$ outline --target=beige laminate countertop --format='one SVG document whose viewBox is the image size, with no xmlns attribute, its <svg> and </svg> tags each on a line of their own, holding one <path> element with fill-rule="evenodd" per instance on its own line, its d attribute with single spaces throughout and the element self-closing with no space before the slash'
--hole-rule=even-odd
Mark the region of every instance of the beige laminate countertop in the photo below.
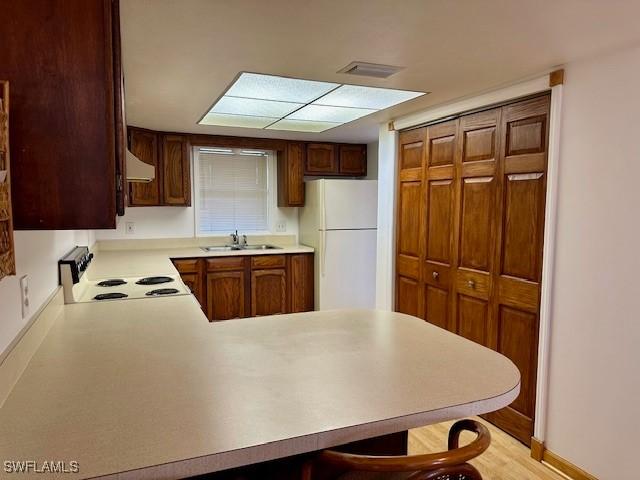
<svg viewBox="0 0 640 480">
<path fill-rule="evenodd" d="M 178 273 L 171 261 L 172 258 L 199 258 L 233 256 L 266 255 L 304 253 L 313 253 L 315 249 L 302 245 L 293 245 L 271 250 L 245 250 L 214 252 L 208 252 L 196 246 L 173 248 L 136 249 L 128 250 L 99 250 L 95 253 L 95 257 L 86 273 L 88 279 L 93 280 L 115 277 L 129 277 L 159 275 L 174 275 Z"/>
<path fill-rule="evenodd" d="M 520 376 L 516 367 L 505 357 L 418 319 L 398 313 L 364 310 L 336 310 L 234 320 L 209 324 L 192 296 L 170 297 L 69 305 L 64 307 L 0 411 L 0 460 L 79 461 L 80 472 L 63 478 L 178 478 L 292 455 L 441 421 L 496 410 L 514 401 L 519 391 Z M 48 478 L 35 473 L 31 478 Z"/>
</svg>

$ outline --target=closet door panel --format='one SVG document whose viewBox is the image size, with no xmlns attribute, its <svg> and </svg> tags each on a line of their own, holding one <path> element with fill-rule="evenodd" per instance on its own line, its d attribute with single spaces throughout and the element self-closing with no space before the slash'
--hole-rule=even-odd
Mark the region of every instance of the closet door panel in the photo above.
<svg viewBox="0 0 640 480">
<path fill-rule="evenodd" d="M 542 241 L 543 214 L 545 189 L 543 173 L 511 174 L 506 176 L 504 188 L 504 214 L 503 218 L 501 274 L 533 281 L 539 281 L 540 270 L 539 259 L 540 261 L 539 246 Z"/>
<path fill-rule="evenodd" d="M 489 306 L 488 301 L 465 295 L 458 295 L 457 304 L 457 333 L 462 336 L 470 340 L 480 344 L 485 345 L 487 341 L 487 329 L 489 310 Z"/>
<path fill-rule="evenodd" d="M 419 306 L 420 289 L 418 280 L 398 275 L 396 282 L 396 311 L 415 316 L 420 316 L 420 304 Z"/>
<path fill-rule="evenodd" d="M 451 263 L 450 255 L 452 210 L 453 204 L 453 184 L 452 180 L 437 180 L 428 183 L 427 206 L 427 239 L 426 260 L 429 261 L 439 262 L 447 265 Z"/>
<path fill-rule="evenodd" d="M 421 182 L 404 182 L 400 184 L 399 198 L 398 239 L 398 253 L 415 257 L 419 257 L 420 229 L 420 218 L 417 206 L 419 206 L 421 201 Z"/>
<path fill-rule="evenodd" d="M 495 199 L 495 181 L 491 176 L 463 179 L 461 189 L 461 209 L 459 251 L 459 267 L 473 269 L 488 272 L 490 268 L 491 258 L 490 259 L 493 234 L 493 223 Z"/>
<path fill-rule="evenodd" d="M 449 309 L 449 292 L 445 289 L 434 287 L 430 285 L 425 285 L 425 319 L 432 324 L 446 329 L 448 325 Z"/>
</svg>

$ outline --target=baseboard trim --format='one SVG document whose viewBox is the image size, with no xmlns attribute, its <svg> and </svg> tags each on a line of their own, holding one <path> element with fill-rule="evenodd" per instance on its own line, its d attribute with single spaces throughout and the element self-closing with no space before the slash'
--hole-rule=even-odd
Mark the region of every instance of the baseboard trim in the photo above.
<svg viewBox="0 0 640 480">
<path fill-rule="evenodd" d="M 544 443 L 532 436 L 531 443 L 531 457 L 535 460 L 547 464 L 573 480 L 598 480 L 596 477 L 549 450 L 544 445 Z"/>
</svg>

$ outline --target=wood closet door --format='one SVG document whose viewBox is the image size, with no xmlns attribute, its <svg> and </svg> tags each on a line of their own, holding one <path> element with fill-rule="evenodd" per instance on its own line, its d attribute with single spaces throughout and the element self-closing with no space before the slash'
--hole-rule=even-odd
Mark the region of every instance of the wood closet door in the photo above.
<svg viewBox="0 0 640 480">
<path fill-rule="evenodd" d="M 396 289 L 396 311 L 424 318 L 424 309 L 422 296 L 421 269 L 422 251 L 421 238 L 422 234 L 421 213 L 423 190 L 423 168 L 426 128 L 420 128 L 399 133 L 399 176 L 397 214 Z"/>
<path fill-rule="evenodd" d="M 455 185 L 454 181 L 458 123 L 456 120 L 428 127 L 425 175 L 424 220 L 424 240 L 423 289 L 422 293 L 425 310 L 425 320 L 443 328 L 450 328 L 450 304 L 453 273 L 453 241 L 455 194 Z"/>
<path fill-rule="evenodd" d="M 497 132 L 501 110 L 494 109 L 462 117 L 459 124 L 458 151 L 456 166 L 456 190 L 454 239 L 455 245 L 455 269 L 453 281 L 453 297 L 451 330 L 471 340 L 486 346 L 490 344 L 492 273 L 494 268 L 496 216 L 498 173 L 498 137 Z"/>
<path fill-rule="evenodd" d="M 529 446 L 533 428 L 535 405 L 540 300 L 546 187 L 550 96 L 546 95 L 503 107 L 501 126 L 501 137 L 500 187 L 497 217 L 499 223 L 495 242 L 497 246 L 494 256 L 495 270 L 493 281 L 491 338 L 488 346 L 510 358 L 521 372 L 521 393 L 510 406 L 487 415 L 488 419 Z"/>
</svg>

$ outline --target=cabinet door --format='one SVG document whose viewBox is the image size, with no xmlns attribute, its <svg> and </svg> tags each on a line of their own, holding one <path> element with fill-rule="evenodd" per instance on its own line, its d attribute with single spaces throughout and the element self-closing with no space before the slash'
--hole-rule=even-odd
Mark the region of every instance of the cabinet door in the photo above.
<svg viewBox="0 0 640 480">
<path fill-rule="evenodd" d="M 367 171 L 366 150 L 366 145 L 339 145 L 339 170 L 341 174 L 356 176 L 365 176 Z"/>
<path fill-rule="evenodd" d="M 304 184 L 304 174 L 305 148 L 304 143 L 290 142 L 284 151 L 278 151 L 278 158 L 277 172 L 278 176 L 278 207 L 289 207 L 304 206 L 305 197 Z"/>
<path fill-rule="evenodd" d="M 205 309 L 205 305 L 203 297 L 202 279 L 202 275 L 199 273 L 181 273 L 180 275 L 182 280 L 185 284 L 191 291 L 204 311 Z"/>
<path fill-rule="evenodd" d="M 289 278 L 289 293 L 291 306 L 290 311 L 292 313 L 311 311 L 314 309 L 314 259 L 313 254 L 297 254 L 295 255 L 290 255 Z"/>
<path fill-rule="evenodd" d="M 190 160 L 188 140 L 185 136 L 175 135 L 162 135 L 162 159 L 163 183 L 163 203 L 167 205 L 186 206 L 191 206 L 190 171 Z"/>
<path fill-rule="evenodd" d="M 210 321 L 224 320 L 228 319 L 245 317 L 245 275 L 244 271 L 227 271 L 223 272 L 207 273 L 206 277 L 207 287 L 207 307 L 208 317 Z"/>
<path fill-rule="evenodd" d="M 255 270 L 251 272 L 251 316 L 257 316 L 279 314 L 287 312 L 286 289 L 286 269 L 270 269 L 268 270 Z"/>
<path fill-rule="evenodd" d="M 158 138 L 156 134 L 152 132 L 129 128 L 129 149 L 137 158 L 155 168 L 156 176 L 153 181 L 146 183 L 129 183 L 129 206 L 150 206 L 159 205 L 161 200 L 161 184 L 162 174 L 159 163 Z"/>
<path fill-rule="evenodd" d="M 312 175 L 334 175 L 339 173 L 338 163 L 335 145 L 331 144 L 309 143 L 307 146 L 305 168 L 305 174 Z"/>
<path fill-rule="evenodd" d="M 116 225 L 117 147 L 116 142 L 123 124 L 117 123 L 115 107 L 121 105 L 116 98 L 119 44 L 114 41 L 114 26 L 120 22 L 112 0 L 32 0 L 1 2 L 0 53 L 0 79 L 9 81 L 11 90 L 11 133 L 13 220 L 15 229 L 57 230 L 62 229 L 113 229 Z"/>
</svg>

